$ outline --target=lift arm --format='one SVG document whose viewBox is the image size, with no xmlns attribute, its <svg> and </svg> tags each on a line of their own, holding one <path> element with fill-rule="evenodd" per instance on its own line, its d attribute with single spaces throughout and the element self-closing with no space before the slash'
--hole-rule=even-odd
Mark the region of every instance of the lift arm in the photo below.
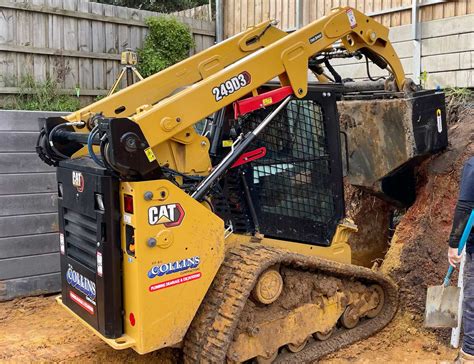
<svg viewBox="0 0 474 364">
<path fill-rule="evenodd" d="M 204 79 L 210 75 L 215 74 L 231 64 L 287 35 L 287 33 L 273 26 L 271 21 L 265 21 L 249 29 L 180 62 L 135 84 L 121 90 L 65 117 L 69 121 L 76 122 L 89 120 L 94 114 L 101 113 L 105 116 L 118 118 L 129 117 L 135 114 L 137 110 L 145 105 L 153 105 L 181 88 L 191 85 Z"/>
<path fill-rule="evenodd" d="M 144 176 L 153 169 L 165 164 L 181 173 L 208 174 L 211 167 L 207 139 L 196 134 L 193 127 L 199 121 L 251 93 L 256 96 L 258 88 L 270 80 L 278 77 L 282 86 L 290 86 L 295 97 L 302 98 L 307 94 L 308 60 L 339 42 L 350 52 L 360 51 L 380 67 L 389 69 L 399 90 L 403 89 L 405 81 L 403 68 L 388 38 L 388 29 L 352 7 L 336 8 L 326 16 L 290 34 L 278 30 L 271 22 L 264 22 L 215 46 L 67 117 L 67 121 L 87 121 L 93 114 L 101 113 L 107 119 L 101 133 L 103 159 L 120 174 L 126 175 L 129 171 Z M 98 138 L 88 138 L 97 144 Z M 74 135 L 68 135 L 69 140 L 74 139 Z"/>
<path fill-rule="evenodd" d="M 301 98 L 307 94 L 307 79 L 308 59 L 340 40 L 348 50 L 353 52 L 364 48 L 383 59 L 390 67 L 395 78 L 398 88 L 402 89 L 405 79 L 403 68 L 388 38 L 388 29 L 357 10 L 347 7 L 337 9 L 328 15 L 274 42 L 270 45 L 217 72 L 191 87 L 163 100 L 149 109 L 132 117 L 131 120 L 138 124 L 149 144 L 152 148 L 177 135 L 184 130 L 219 109 L 239 99 L 275 77 L 279 77 L 283 86 L 291 85 L 296 97 Z M 231 87 L 234 82 L 237 87 Z M 236 77 L 239 83 L 235 82 Z"/>
</svg>

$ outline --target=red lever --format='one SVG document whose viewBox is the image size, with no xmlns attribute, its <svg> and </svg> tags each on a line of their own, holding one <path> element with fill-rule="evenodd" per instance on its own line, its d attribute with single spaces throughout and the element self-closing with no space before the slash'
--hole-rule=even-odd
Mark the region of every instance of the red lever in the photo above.
<svg viewBox="0 0 474 364">
<path fill-rule="evenodd" d="M 285 86 L 280 88 L 255 96 L 245 99 L 237 101 L 233 103 L 234 111 L 234 117 L 236 120 L 239 116 L 244 115 L 252 111 L 272 105 L 279 102 L 284 99 L 288 96 L 293 94 L 292 86 Z"/>
<path fill-rule="evenodd" d="M 265 156 L 266 154 L 266 149 L 265 147 L 261 147 L 256 149 L 242 154 L 237 160 L 231 167 L 231 168 L 235 168 L 236 167 L 250 162 L 261 158 Z"/>
</svg>

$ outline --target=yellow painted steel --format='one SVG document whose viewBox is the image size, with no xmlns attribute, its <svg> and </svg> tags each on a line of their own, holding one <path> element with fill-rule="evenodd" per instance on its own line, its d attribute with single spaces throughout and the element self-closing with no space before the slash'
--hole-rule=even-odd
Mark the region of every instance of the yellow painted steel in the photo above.
<svg viewBox="0 0 474 364">
<path fill-rule="evenodd" d="M 405 80 L 401 64 L 388 38 L 388 29 L 356 10 L 346 7 L 336 9 L 328 15 L 288 35 L 266 21 L 163 71 L 99 101 L 68 116 L 69 121 L 87 121 L 93 114 L 101 112 L 108 117 L 128 117 L 139 125 L 151 148 L 147 153 L 150 159 L 156 158 L 160 165 L 166 165 L 182 173 L 207 175 L 211 168 L 208 140 L 194 132 L 194 126 L 198 121 L 250 93 L 277 76 L 283 85 L 290 85 L 297 97 L 305 97 L 307 90 L 307 63 L 309 58 L 341 39 L 347 50 L 354 51 L 366 47 L 386 60 L 401 90 Z M 233 234 L 224 241 L 224 222 L 203 203 L 199 203 L 177 186 L 166 180 L 137 182 L 121 182 L 120 202 L 126 194 L 133 196 L 134 213 L 126 213 L 122 204 L 121 242 L 123 253 L 123 290 L 124 326 L 123 347 L 130 346 L 140 354 L 175 345 L 182 341 L 191 322 L 222 262 L 226 248 L 256 240 L 262 244 L 350 264 L 351 254 L 347 241 L 350 233 L 357 229 L 347 221 L 339 225 L 329 248 L 291 242 Z M 239 89 L 218 101 L 213 93 L 214 88 L 241 74 L 249 75 L 248 82 Z M 185 216 L 178 225 L 171 226 L 165 213 L 156 224 L 150 224 L 150 207 L 153 215 L 161 215 L 160 209 L 179 203 Z M 127 247 L 127 226 L 133 229 L 134 247 Z M 154 195 L 151 201 L 145 198 L 146 191 Z M 109 340 L 102 338 L 113 346 Z"/>
<path fill-rule="evenodd" d="M 347 299 L 343 293 L 339 292 L 330 298 L 321 297 L 321 302 L 317 304 L 311 303 L 303 305 L 293 310 L 288 315 L 280 317 L 276 316 L 263 323 L 254 325 L 256 335 L 249 335 L 245 332 L 239 334 L 231 344 L 229 350 L 234 361 L 241 363 L 258 356 L 266 357 L 293 339 L 295 344 L 304 343 L 311 334 L 318 332 L 327 332 L 335 325 L 345 308 L 344 300 Z"/>
<path fill-rule="evenodd" d="M 93 328 L 92 326 L 63 303 L 61 295 L 56 297 L 57 303 L 63 308 L 77 319 L 82 325 L 90 330 L 101 339 L 109 345 L 116 350 L 121 350 L 131 348 L 135 346 L 135 342 L 132 338 L 125 334 L 120 337 L 116 339 L 111 339 L 104 336 L 98 331 Z"/>
<path fill-rule="evenodd" d="M 133 197 L 134 209 L 133 214 L 126 213 L 122 208 L 122 222 L 123 280 L 124 336 L 133 339 L 133 349 L 142 354 L 179 343 L 183 338 L 194 316 L 224 257 L 224 225 L 222 220 L 175 185 L 166 180 L 131 182 L 121 182 L 121 202 L 125 193 Z M 179 203 L 185 215 L 179 225 L 167 228 L 164 224 L 149 225 L 149 207 L 164 206 Z M 125 230 L 127 225 L 135 228 L 134 233 L 134 255 L 127 251 Z M 184 265 L 178 262 L 188 259 L 199 259 L 198 266 L 182 269 Z M 162 275 L 156 275 L 150 278 L 150 269 L 161 266 L 165 268 L 154 268 L 156 272 L 170 272 Z M 153 199 L 145 200 L 145 192 L 152 192 Z M 156 241 L 154 246 L 148 246 L 150 238 Z M 135 319 L 135 326 L 130 319 L 131 313 Z M 175 270 L 169 270 L 170 264 Z"/>
<path fill-rule="evenodd" d="M 230 247 L 253 242 L 281 249 L 285 249 L 297 253 L 309 256 L 314 256 L 342 263 L 349 264 L 351 263 L 351 249 L 348 240 L 351 234 L 357 231 L 357 227 L 349 220 L 347 219 L 337 226 L 336 231 L 331 241 L 331 245 L 326 247 L 306 244 L 289 241 L 273 239 L 265 237 L 260 238 L 260 239 L 250 235 L 232 234 L 225 240 L 227 250 Z"/>
<path fill-rule="evenodd" d="M 196 312 L 219 268 L 226 250 L 238 244 L 246 244 L 256 237 L 233 234 L 224 241 L 224 222 L 211 211 L 206 203 L 199 203 L 175 185 L 166 180 L 137 182 L 122 182 L 120 194 L 122 219 L 121 227 L 123 262 L 123 286 L 124 334 L 121 338 L 114 340 L 103 338 L 107 343 L 117 349 L 131 347 L 140 354 L 179 344 L 183 339 Z M 356 228 L 348 222 L 338 225 L 331 247 L 322 247 L 264 238 L 260 240 L 262 244 L 286 249 L 306 255 L 312 255 L 350 264 L 350 248 L 346 241 L 350 233 Z M 178 204 L 182 207 L 184 216 L 178 226 L 168 227 L 163 224 L 150 225 L 150 208 L 168 206 Z M 150 277 L 151 268 L 175 264 L 178 269 L 167 274 Z M 199 264 L 195 267 L 179 270 L 175 263 L 199 256 Z M 125 194 L 133 197 L 133 213 L 126 213 L 123 204 Z M 127 248 L 126 226 L 134 228 L 133 249 Z M 153 199 L 148 199 L 144 197 L 151 192 Z M 149 240 L 154 238 L 154 244 L 150 247 Z M 130 315 L 136 320 L 133 326 Z"/>
<path fill-rule="evenodd" d="M 165 99 L 142 113 L 135 115 L 131 119 L 139 124 L 149 144 L 152 148 L 178 135 L 198 121 L 239 99 L 275 77 L 279 77 L 284 85 L 291 85 L 296 97 L 304 97 L 307 92 L 307 63 L 309 58 L 341 39 L 353 51 L 366 47 L 386 60 L 394 75 L 397 86 L 402 89 L 405 79 L 403 68 L 388 38 L 388 29 L 355 9 L 346 7 L 336 9 L 328 15 L 284 37 L 236 62 L 204 79 L 193 86 Z M 218 101 L 212 90 L 230 79 L 246 72 L 250 77 L 250 81 L 244 86 Z M 357 24 L 351 27 L 348 12 L 353 12 Z M 376 37 L 372 40 L 371 35 Z"/>
<path fill-rule="evenodd" d="M 100 100 L 65 117 L 69 121 L 87 121 L 92 114 L 101 113 L 107 117 L 129 117 L 136 113 L 137 109 L 144 105 L 153 105 L 181 88 L 195 83 L 217 72 L 221 71 L 229 65 L 285 36 L 286 33 L 273 26 L 268 27 L 271 21 L 265 21 L 238 34 L 185 60 L 122 90 L 110 96 Z M 250 46 L 245 45 L 250 40 L 254 40 Z M 123 107 L 123 111 L 115 112 L 119 107 Z"/>
<path fill-rule="evenodd" d="M 344 7 L 335 9 L 328 15 L 290 34 L 277 29 L 270 20 L 257 25 L 148 78 L 84 108 L 66 117 L 70 121 L 87 121 L 93 114 L 100 113 L 108 117 L 128 117 L 139 125 L 154 154 L 167 153 L 168 166 L 182 173 L 193 171 L 197 174 L 204 174 L 211 167 L 206 148 L 199 148 L 202 142 L 193 127 L 199 121 L 249 93 L 255 94 L 257 88 L 277 76 L 283 85 L 291 85 L 297 97 L 305 97 L 307 90 L 307 63 L 309 58 L 322 51 L 328 50 L 339 39 L 350 52 L 365 48 L 380 56 L 387 62 L 399 89 L 403 88 L 405 80 L 403 68 L 388 38 L 388 29 L 355 9 Z M 242 73 L 249 74 L 249 83 L 217 101 L 212 90 Z M 74 158 L 86 154 L 85 147 L 74 155 Z"/>
</svg>

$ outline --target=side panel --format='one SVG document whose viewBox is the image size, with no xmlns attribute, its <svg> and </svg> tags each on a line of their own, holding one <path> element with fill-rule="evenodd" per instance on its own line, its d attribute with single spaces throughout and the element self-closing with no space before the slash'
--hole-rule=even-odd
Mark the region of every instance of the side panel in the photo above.
<svg viewBox="0 0 474 364">
<path fill-rule="evenodd" d="M 58 204 L 59 208 L 60 252 L 61 260 L 62 302 L 106 338 L 118 338 L 123 334 L 122 319 L 121 278 L 118 206 L 118 181 L 106 173 L 104 169 L 92 168 L 89 157 L 81 160 L 61 162 L 57 172 L 59 188 Z M 97 196 L 101 196 L 101 205 L 97 201 Z"/>
<path fill-rule="evenodd" d="M 142 354 L 181 342 L 191 322 L 219 268 L 224 256 L 224 222 L 208 209 L 170 182 L 165 180 L 151 181 L 122 183 L 120 197 L 122 205 L 122 220 L 121 224 L 123 259 L 124 319 L 125 334 L 133 338 L 136 344 L 133 349 Z M 124 203 L 124 199 L 133 198 L 133 213 L 131 213 L 130 202 Z"/>
</svg>

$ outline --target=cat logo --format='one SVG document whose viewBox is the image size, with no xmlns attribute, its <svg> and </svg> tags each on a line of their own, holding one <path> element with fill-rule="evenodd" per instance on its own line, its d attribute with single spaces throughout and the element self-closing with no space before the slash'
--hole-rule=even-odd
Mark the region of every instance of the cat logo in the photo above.
<svg viewBox="0 0 474 364">
<path fill-rule="evenodd" d="M 84 179 L 82 173 L 77 171 L 73 171 L 72 174 L 72 185 L 75 186 L 78 192 L 82 193 L 84 189 Z"/>
<path fill-rule="evenodd" d="M 172 227 L 180 225 L 184 217 L 185 213 L 183 207 L 178 203 L 170 204 L 150 207 L 148 211 L 148 219 L 150 225 L 157 225 L 162 224 L 166 227 Z"/>
</svg>

